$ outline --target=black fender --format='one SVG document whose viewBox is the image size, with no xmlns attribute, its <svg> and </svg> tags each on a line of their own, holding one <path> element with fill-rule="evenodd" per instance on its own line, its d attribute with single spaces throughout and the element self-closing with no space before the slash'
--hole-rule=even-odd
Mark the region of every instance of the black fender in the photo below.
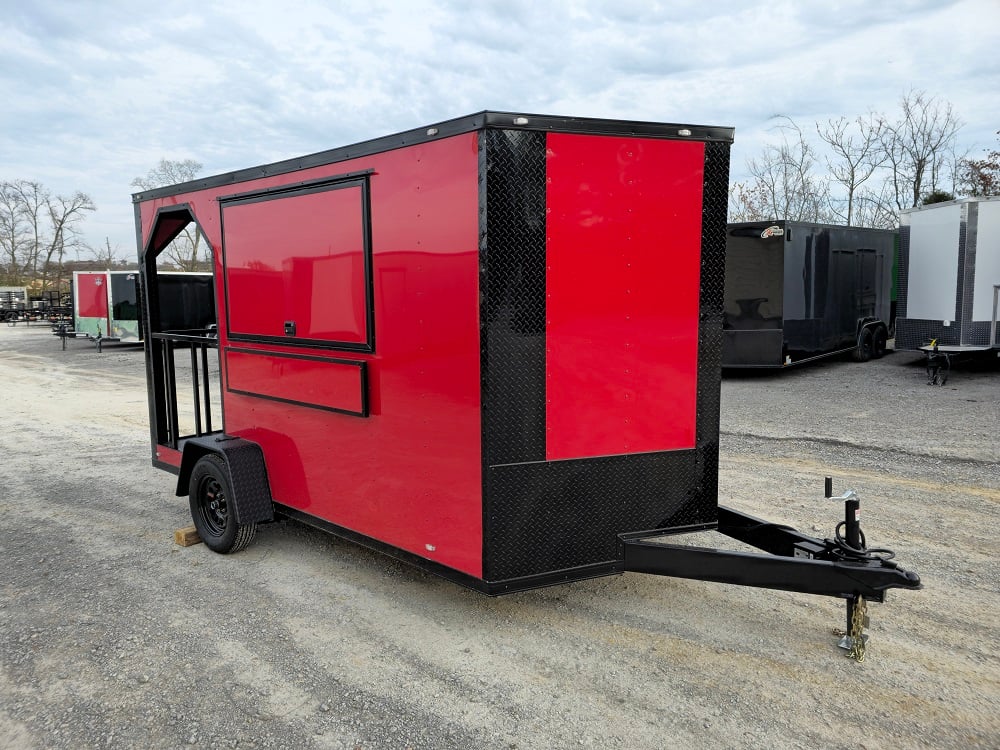
<svg viewBox="0 0 1000 750">
<path fill-rule="evenodd" d="M 274 520 L 273 498 L 271 494 L 263 452 L 259 444 L 242 438 L 222 435 L 191 438 L 184 443 L 176 490 L 176 496 L 187 496 L 189 492 L 190 476 L 195 465 L 204 455 L 217 454 L 224 462 L 234 494 L 235 518 L 241 524 L 269 522 Z"/>
</svg>

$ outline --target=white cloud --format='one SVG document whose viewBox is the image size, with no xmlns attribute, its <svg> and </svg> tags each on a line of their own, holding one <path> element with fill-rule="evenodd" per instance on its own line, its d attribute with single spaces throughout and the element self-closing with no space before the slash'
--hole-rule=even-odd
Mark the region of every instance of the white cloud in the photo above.
<svg viewBox="0 0 1000 750">
<path fill-rule="evenodd" d="M 210 174 L 319 151 L 485 109 L 736 126 L 733 173 L 764 144 L 773 114 L 788 114 L 810 127 L 814 120 L 893 110 L 902 93 L 914 87 L 951 102 L 966 122 L 962 142 L 976 149 L 994 145 L 1000 77 L 995 64 L 1000 14 L 996 0 L 919 1 L 885 4 L 855 1 L 824 4 L 615 0 L 541 3 L 519 0 L 477 2 L 388 0 L 269 3 L 252 1 L 141 3 L 108 0 L 99 4 L 36 0 L 6 9 L 0 54 L 0 178 L 37 179 L 56 193 L 88 192 L 99 208 L 84 226 L 89 243 L 102 246 L 105 237 L 126 249 L 134 243 L 130 182 L 162 159 L 198 159 Z"/>
</svg>

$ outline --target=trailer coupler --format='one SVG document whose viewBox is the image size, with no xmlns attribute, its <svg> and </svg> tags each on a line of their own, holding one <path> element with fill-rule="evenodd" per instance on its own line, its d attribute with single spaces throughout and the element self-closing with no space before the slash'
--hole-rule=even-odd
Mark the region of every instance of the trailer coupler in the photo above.
<svg viewBox="0 0 1000 750">
<path fill-rule="evenodd" d="M 760 550 L 767 554 L 664 543 L 660 541 L 666 534 L 711 530 L 703 525 L 676 530 L 639 532 L 621 535 L 624 570 L 842 598 L 847 600 L 847 630 L 839 645 L 858 661 L 863 660 L 867 637 L 862 630 L 867 626 L 866 601 L 884 602 L 889 588 L 922 589 L 919 575 L 900 567 L 893 559 L 894 554 L 888 549 L 867 548 L 860 526 L 860 502 L 854 491 L 832 498 L 832 482 L 827 478 L 826 497 L 845 502 L 845 519 L 836 526 L 833 538 L 820 539 L 803 534 L 790 527 L 766 521 L 720 505 L 716 531 Z"/>
</svg>

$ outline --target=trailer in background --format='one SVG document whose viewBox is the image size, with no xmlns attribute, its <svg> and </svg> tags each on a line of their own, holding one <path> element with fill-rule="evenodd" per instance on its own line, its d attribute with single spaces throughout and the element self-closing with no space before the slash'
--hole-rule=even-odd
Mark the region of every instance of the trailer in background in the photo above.
<svg viewBox="0 0 1000 750">
<path fill-rule="evenodd" d="M 74 336 L 104 341 L 137 342 L 141 340 L 141 330 L 139 322 L 139 275 L 137 271 L 78 271 L 73 274 L 72 288 L 73 302 L 73 332 Z"/>
<path fill-rule="evenodd" d="M 73 329 L 64 331 L 60 335 L 88 339 L 97 343 L 99 348 L 103 342 L 137 343 L 144 340 L 140 279 L 139 271 L 101 271 L 97 272 L 73 272 Z M 158 297 L 159 315 L 173 327 L 206 328 L 215 323 L 214 285 L 212 273 L 182 272 L 160 272 L 160 291 Z"/>
<path fill-rule="evenodd" d="M 28 308 L 28 289 L 25 287 L 18 287 L 6 286 L 0 288 L 0 320 L 11 322 L 19 320 L 20 318 Z"/>
<path fill-rule="evenodd" d="M 1000 196 L 961 199 L 904 210 L 900 217 L 901 248 L 899 298 L 895 345 L 897 350 L 926 352 L 929 363 L 947 367 L 955 357 L 1000 357 L 1000 332 L 997 324 L 1000 293 Z"/>
<path fill-rule="evenodd" d="M 851 352 L 859 362 L 885 354 L 890 322 L 895 232 L 889 231 L 781 220 L 769 222 L 735 223 L 727 226 L 722 365 L 733 368 L 778 368 Z"/>
<path fill-rule="evenodd" d="M 176 475 L 175 494 L 187 497 L 199 536 L 217 553 L 237 552 L 251 542 L 258 524 L 284 517 L 317 526 L 492 596 L 630 570 L 845 598 L 853 646 L 861 648 L 864 599 L 883 601 L 889 588 L 920 589 L 919 577 L 864 546 L 856 495 L 844 494 L 845 518 L 831 539 L 816 538 L 718 505 L 720 369 L 730 128 L 484 112 L 359 144 L 134 195 L 148 335 L 146 350 L 152 464 Z M 192 222 L 203 232 L 213 253 L 218 329 L 176 328 L 162 317 L 156 256 Z M 739 552 L 666 543 L 664 536 L 712 529 L 764 552 Z M 181 393 L 192 394 L 193 433 L 178 418 Z M 211 411 L 211 387 L 220 388 L 222 419 Z M 177 364 L 190 361 L 190 383 L 179 382 Z M 218 361 L 220 380 L 213 386 L 209 358 Z"/>
</svg>

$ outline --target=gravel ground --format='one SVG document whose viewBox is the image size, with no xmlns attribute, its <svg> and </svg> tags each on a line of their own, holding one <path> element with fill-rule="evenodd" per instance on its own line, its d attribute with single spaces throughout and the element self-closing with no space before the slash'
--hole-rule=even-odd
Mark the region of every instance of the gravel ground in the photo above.
<svg viewBox="0 0 1000 750">
<path fill-rule="evenodd" d="M 247 551 L 230 557 L 172 544 L 173 529 L 190 524 L 185 498 L 172 497 L 172 476 L 150 467 L 142 349 L 70 341 L 65 352 L 43 327 L 1 327 L 0 337 L 0 748 L 487 748 L 995 748 L 1000 747 L 1000 542 L 1000 370 L 994 367 L 956 369 L 946 387 L 928 386 L 918 358 L 902 352 L 864 365 L 835 360 L 781 373 L 728 376 L 723 381 L 720 502 L 822 536 L 830 536 L 843 508 L 822 498 L 824 474 L 860 493 L 869 544 L 893 547 L 903 565 L 922 574 L 922 592 L 891 592 L 887 604 L 872 606 L 868 659 L 860 664 L 845 658 L 831 629 L 842 626 L 843 603 L 820 597 L 630 574 L 491 599 L 295 523 L 267 525 Z"/>
</svg>

